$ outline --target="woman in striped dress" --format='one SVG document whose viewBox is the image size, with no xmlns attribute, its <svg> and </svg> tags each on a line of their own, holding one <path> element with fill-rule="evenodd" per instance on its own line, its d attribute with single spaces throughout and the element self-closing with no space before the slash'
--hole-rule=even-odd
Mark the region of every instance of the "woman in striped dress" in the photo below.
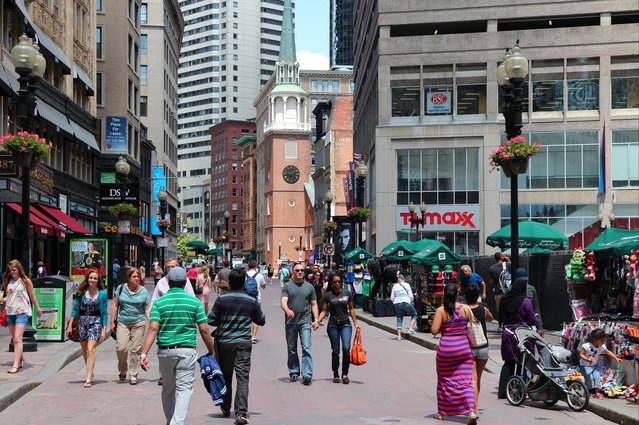
<svg viewBox="0 0 639 425">
<path fill-rule="evenodd" d="M 431 330 L 434 337 L 441 332 L 441 336 L 436 356 L 438 412 L 436 418 L 442 420 L 444 416 L 468 415 L 468 424 L 477 424 L 477 418 L 474 412 L 475 408 L 474 364 L 473 356 L 467 336 L 467 322 L 472 317 L 468 306 L 455 302 L 458 294 L 456 285 L 448 284 L 445 288 L 443 305 L 437 309 Z"/>
</svg>

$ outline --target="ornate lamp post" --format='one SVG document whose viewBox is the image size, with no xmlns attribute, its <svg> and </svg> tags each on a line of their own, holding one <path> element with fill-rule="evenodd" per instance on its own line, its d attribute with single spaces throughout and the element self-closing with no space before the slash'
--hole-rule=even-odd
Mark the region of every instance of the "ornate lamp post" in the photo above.
<svg viewBox="0 0 639 425">
<path fill-rule="evenodd" d="M 20 88 L 18 92 L 17 103 L 17 114 L 21 126 L 24 131 L 32 130 L 35 105 L 32 82 L 43 76 L 46 66 L 46 61 L 39 51 L 39 47 L 33 44 L 30 38 L 24 34 L 19 37 L 19 42 L 11 50 L 12 61 L 16 71 L 19 75 Z M 29 157 L 22 165 L 22 213 L 20 230 L 21 248 L 21 261 L 26 271 L 31 270 L 30 241 L 29 233 L 30 219 L 30 168 L 35 166 L 36 158 Z"/>
<path fill-rule="evenodd" d="M 128 176 L 130 172 L 130 165 L 124 157 L 120 156 L 118 160 L 115 164 L 115 170 L 121 181 L 121 187 L 120 194 L 121 202 L 124 203 L 126 202 L 126 183 Z M 122 232 L 120 235 L 121 248 L 120 249 L 120 257 L 121 265 L 124 266 L 125 264 L 125 242 L 124 235 Z M 119 229 L 121 226 L 118 226 Z M 128 233 L 129 231 L 125 232 Z"/>
<path fill-rule="evenodd" d="M 231 213 L 227 210 L 225 210 L 224 214 L 223 214 L 225 222 L 225 233 L 229 234 L 229 220 Z M 232 265 L 232 254 L 230 242 L 229 238 L 227 238 L 228 245 L 228 249 L 224 252 L 229 252 L 228 257 L 229 264 Z M 223 247 L 225 247 L 225 243 L 223 241 Z"/>
<path fill-rule="evenodd" d="M 409 220 L 411 224 L 411 228 L 414 227 L 416 228 L 416 232 L 420 235 L 419 236 L 420 241 L 422 238 L 421 234 L 419 234 L 419 229 L 420 225 L 425 228 L 425 215 L 427 208 L 425 204 L 421 202 L 420 208 L 421 216 L 422 217 L 418 218 L 416 212 L 415 214 L 416 207 L 412 202 L 409 206 L 410 217 Z"/>
<path fill-rule="evenodd" d="M 278 245 L 278 264 L 281 264 L 281 256 L 282 246 L 282 242 L 283 241 L 279 240 Z"/>
<path fill-rule="evenodd" d="M 496 74 L 498 83 L 504 91 L 504 98 L 503 113 L 505 120 L 505 127 L 507 136 L 509 140 L 520 135 L 522 126 L 522 86 L 528 73 L 528 60 L 521 54 L 521 50 L 518 45 L 519 39 L 504 59 L 503 63 L 498 66 Z M 512 270 L 516 270 L 519 266 L 519 243 L 518 220 L 518 174 L 523 172 L 512 168 L 510 178 L 511 206 L 511 264 Z"/>
<path fill-rule="evenodd" d="M 167 192 L 163 189 L 158 191 L 157 197 L 160 203 L 160 213 L 161 219 L 165 219 L 167 203 L 168 196 Z M 161 260 L 162 268 L 164 271 L 165 253 L 164 242 L 161 251 Z M 165 229 L 163 226 L 161 229 L 163 240 L 165 237 Z"/>
<path fill-rule="evenodd" d="M 301 230 L 299 233 L 299 261 L 301 262 L 303 258 L 302 255 L 302 240 L 303 234 Z"/>
<path fill-rule="evenodd" d="M 326 194 L 325 192 L 324 200 L 326 204 L 326 221 L 330 221 L 331 219 L 331 205 L 333 201 L 333 195 L 329 188 L 328 190 L 327 188 Z"/>
<path fill-rule="evenodd" d="M 365 207 L 364 202 L 365 180 L 368 174 L 368 168 L 364 162 L 360 162 L 358 166 L 355 171 L 357 182 L 357 191 L 358 203 L 357 201 L 359 207 Z M 363 235 L 362 228 L 363 223 L 361 219 L 358 222 L 358 241 L 357 245 L 359 248 L 362 244 Z"/>
<path fill-rule="evenodd" d="M 217 234 L 218 239 L 220 236 L 220 229 L 222 224 L 220 219 L 219 218 L 216 220 Z"/>
</svg>

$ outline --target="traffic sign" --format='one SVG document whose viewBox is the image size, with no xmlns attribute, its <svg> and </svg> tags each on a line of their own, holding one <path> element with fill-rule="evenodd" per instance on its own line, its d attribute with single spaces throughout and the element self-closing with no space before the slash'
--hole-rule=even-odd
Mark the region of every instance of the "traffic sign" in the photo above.
<svg viewBox="0 0 639 425">
<path fill-rule="evenodd" d="M 329 256 L 334 255 L 335 249 L 335 248 L 334 244 L 324 244 L 322 250 L 324 255 L 325 255 Z"/>
</svg>

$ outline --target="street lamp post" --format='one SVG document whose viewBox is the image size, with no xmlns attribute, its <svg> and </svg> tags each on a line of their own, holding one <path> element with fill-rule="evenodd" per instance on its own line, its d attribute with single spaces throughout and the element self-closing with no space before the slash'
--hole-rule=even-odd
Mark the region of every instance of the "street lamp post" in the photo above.
<svg viewBox="0 0 639 425">
<path fill-rule="evenodd" d="M 281 264 L 281 256 L 282 246 L 282 242 L 283 241 L 279 240 L 278 245 L 278 257 L 279 263 L 277 264 Z"/>
<path fill-rule="evenodd" d="M 357 180 L 357 190 L 358 206 L 361 208 L 365 207 L 364 202 L 365 180 L 368 174 L 368 168 L 364 162 L 360 162 L 358 166 L 355 171 Z M 362 230 L 363 222 L 360 218 L 358 221 L 358 241 L 357 246 L 361 248 L 363 236 Z"/>
<path fill-rule="evenodd" d="M 121 155 L 118 160 L 115 164 L 115 169 L 116 173 L 120 178 L 121 182 L 121 186 L 120 197 L 122 203 L 126 202 L 126 183 L 128 176 L 130 172 L 130 166 L 126 159 Z M 120 234 L 121 247 L 120 250 L 120 260 L 123 267 L 125 264 L 125 240 L 124 234 Z"/>
<path fill-rule="evenodd" d="M 231 213 L 227 210 L 225 210 L 224 214 L 223 214 L 225 222 L 225 233 L 228 234 L 229 232 L 229 220 Z M 232 265 L 232 254 L 230 242 L 230 238 L 228 237 L 227 236 L 228 248 L 225 252 L 229 252 L 228 257 L 229 264 Z M 223 242 L 223 246 L 225 245 Z"/>
<path fill-rule="evenodd" d="M 324 198 L 324 200 L 326 204 L 326 222 L 331 221 L 332 216 L 331 213 L 331 205 L 333 201 L 333 195 L 329 188 L 326 192 Z M 327 233 L 329 234 L 328 243 L 332 243 L 333 241 L 333 236 L 334 230 L 331 230 Z M 332 256 L 329 256 L 327 263 L 329 264 L 332 262 Z"/>
<path fill-rule="evenodd" d="M 416 206 L 412 202 L 409 206 L 409 210 L 410 214 L 409 220 L 411 224 L 411 228 L 414 227 L 416 228 L 416 233 L 419 234 L 420 241 L 422 238 L 421 234 L 419 233 L 419 229 L 420 225 L 425 228 L 425 215 L 427 208 L 423 202 L 420 206 L 421 218 L 418 218 L 415 212 Z M 417 235 L 416 238 L 417 240 Z"/>
<path fill-rule="evenodd" d="M 30 130 L 33 125 L 33 116 L 35 108 L 35 101 L 33 81 L 43 76 L 46 68 L 46 60 L 39 52 L 39 48 L 24 34 L 19 37 L 19 42 L 11 50 L 12 61 L 16 71 L 19 75 L 19 82 L 20 86 L 17 99 L 17 116 L 24 131 Z M 36 158 L 32 158 L 22 166 L 21 178 L 22 182 L 22 213 L 20 230 L 21 248 L 20 259 L 24 268 L 28 272 L 31 268 L 31 255 L 29 231 L 30 221 L 30 181 L 31 165 Z M 28 322 L 23 334 L 23 351 L 28 352 L 37 351 L 37 343 L 35 339 L 36 330 Z M 13 351 L 13 340 L 11 340 L 9 350 Z"/>
<path fill-rule="evenodd" d="M 162 189 L 158 191 L 157 197 L 160 203 L 160 213 L 161 219 L 165 219 L 167 202 L 168 196 L 167 192 Z M 161 248 L 161 260 L 162 268 L 164 271 L 165 253 L 165 248 L 164 246 L 165 242 L 163 239 L 163 245 Z M 162 234 L 162 238 L 165 239 L 165 227 L 162 227 L 161 230 Z"/>
<path fill-rule="evenodd" d="M 301 230 L 299 233 L 299 260 L 300 262 L 303 260 L 302 253 L 302 240 L 303 234 Z"/>
<path fill-rule="evenodd" d="M 520 135 L 522 126 L 522 86 L 528 73 L 528 60 L 521 54 L 521 50 L 518 45 L 519 39 L 504 59 L 503 63 L 498 66 L 497 71 L 497 78 L 498 84 L 504 89 L 504 98 L 503 113 L 505 120 L 505 127 L 508 140 Z M 519 240 L 518 217 L 518 174 L 513 170 L 510 180 L 511 204 L 511 264 L 512 270 L 516 270 L 519 266 Z"/>
<path fill-rule="evenodd" d="M 611 211 L 607 214 L 602 213 L 604 212 L 600 212 L 597 217 L 600 223 L 600 233 L 604 232 L 606 228 L 614 226 L 613 225 L 613 223 L 616 217 L 612 211 Z"/>
</svg>

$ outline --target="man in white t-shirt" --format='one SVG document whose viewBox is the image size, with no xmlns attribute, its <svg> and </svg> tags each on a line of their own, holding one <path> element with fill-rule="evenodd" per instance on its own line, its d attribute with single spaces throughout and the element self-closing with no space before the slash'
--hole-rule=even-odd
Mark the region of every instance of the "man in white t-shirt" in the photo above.
<svg viewBox="0 0 639 425">
<path fill-rule="evenodd" d="M 166 273 L 157 283 L 154 290 L 151 301 L 152 303 L 161 297 L 166 294 L 169 289 L 168 280 L 168 274 L 171 269 L 177 266 L 177 261 L 174 257 L 165 261 L 165 269 Z M 195 296 L 193 289 L 191 285 L 185 285 L 185 292 L 190 295 Z"/>
<path fill-rule="evenodd" d="M 248 269 L 246 274 L 248 277 L 252 277 L 256 279 L 258 292 L 257 301 L 261 306 L 261 298 L 262 300 L 261 290 L 266 288 L 266 281 L 263 275 L 257 271 L 257 261 L 251 259 L 248 263 Z M 252 343 L 254 344 L 258 343 L 257 334 L 259 327 L 256 323 L 253 323 L 252 334 Z"/>
</svg>

